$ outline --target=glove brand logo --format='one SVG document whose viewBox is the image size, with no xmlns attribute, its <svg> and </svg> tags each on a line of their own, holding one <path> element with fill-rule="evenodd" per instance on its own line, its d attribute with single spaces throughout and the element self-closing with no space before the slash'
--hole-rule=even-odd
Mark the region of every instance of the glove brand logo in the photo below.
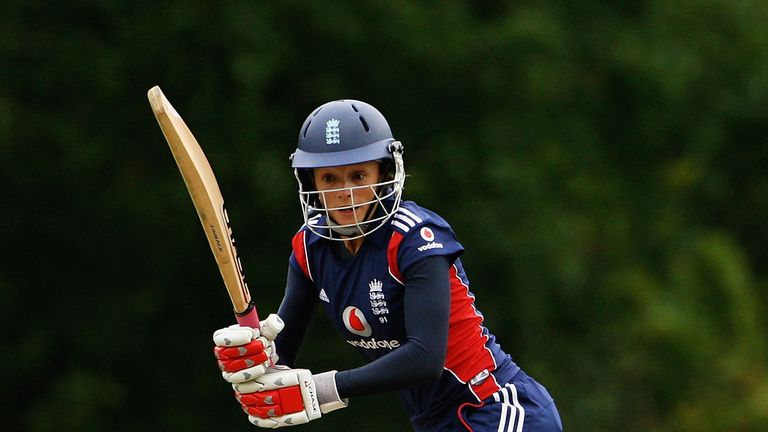
<svg viewBox="0 0 768 432">
<path fill-rule="evenodd" d="M 340 139 L 339 120 L 335 119 L 331 119 L 326 122 L 326 144 L 331 145 L 340 144 Z"/>
<path fill-rule="evenodd" d="M 353 306 L 348 306 L 343 310 L 342 317 L 343 321 L 347 329 L 354 334 L 365 337 L 371 336 L 372 330 L 363 313 L 357 308 Z"/>
<path fill-rule="evenodd" d="M 303 384 L 309 396 L 309 401 L 310 407 L 306 407 L 315 412 L 319 412 L 320 408 L 315 394 L 314 382 L 309 380 L 304 380 Z"/>
</svg>

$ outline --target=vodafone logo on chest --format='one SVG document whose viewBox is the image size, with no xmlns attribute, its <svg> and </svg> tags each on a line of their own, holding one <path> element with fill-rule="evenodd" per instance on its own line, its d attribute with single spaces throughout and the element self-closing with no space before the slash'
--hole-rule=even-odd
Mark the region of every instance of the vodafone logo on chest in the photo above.
<svg viewBox="0 0 768 432">
<path fill-rule="evenodd" d="M 435 237 L 434 232 L 428 227 L 422 227 L 420 230 L 420 235 L 425 241 L 429 242 L 434 241 Z"/>
<path fill-rule="evenodd" d="M 353 306 L 347 306 L 342 313 L 342 317 L 345 327 L 352 333 L 364 337 L 371 336 L 372 332 L 371 326 L 370 326 L 361 310 Z"/>
</svg>

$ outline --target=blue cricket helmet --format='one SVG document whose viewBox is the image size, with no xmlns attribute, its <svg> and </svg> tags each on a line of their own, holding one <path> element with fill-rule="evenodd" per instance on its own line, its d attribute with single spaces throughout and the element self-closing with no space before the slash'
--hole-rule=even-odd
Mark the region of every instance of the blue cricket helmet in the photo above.
<svg viewBox="0 0 768 432">
<path fill-rule="evenodd" d="M 298 147 L 292 157 L 292 168 L 314 168 L 352 164 L 375 160 L 392 158 L 390 146 L 395 140 L 384 116 L 374 107 L 364 102 L 351 99 L 346 99 L 325 103 L 308 116 L 301 128 L 298 141 Z"/>
</svg>

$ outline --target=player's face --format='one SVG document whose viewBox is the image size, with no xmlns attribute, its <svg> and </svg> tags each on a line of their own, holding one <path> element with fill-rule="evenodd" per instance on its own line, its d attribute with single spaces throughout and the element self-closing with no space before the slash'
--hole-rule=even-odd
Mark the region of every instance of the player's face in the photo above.
<svg viewBox="0 0 768 432">
<path fill-rule="evenodd" d="M 333 167 L 316 168 L 313 173 L 315 185 L 320 193 L 322 201 L 329 214 L 338 225 L 345 225 L 363 222 L 370 208 L 374 205 L 375 189 L 372 185 L 380 182 L 380 171 L 379 164 L 376 160 L 363 163 Z"/>
</svg>

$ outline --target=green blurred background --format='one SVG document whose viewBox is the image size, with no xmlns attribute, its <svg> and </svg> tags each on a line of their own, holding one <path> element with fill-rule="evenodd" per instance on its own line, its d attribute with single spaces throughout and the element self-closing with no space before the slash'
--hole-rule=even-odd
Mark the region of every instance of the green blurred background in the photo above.
<svg viewBox="0 0 768 432">
<path fill-rule="evenodd" d="M 768 431 L 767 260 L 768 256 L 768 3 L 764 0 L 552 1 L 453 1 L 284 2 L 10 1 L 0 4 L 0 156 L 2 259 L 0 263 L 0 364 L 3 431 L 252 430 L 219 375 L 211 351 L 211 331 L 232 323 L 231 307 L 181 177 L 147 103 L 146 90 L 158 83 L 191 127 L 207 153 L 224 193 L 248 280 L 263 316 L 277 308 L 281 299 L 291 237 L 301 223 L 295 183 L 287 157 L 293 151 L 301 122 L 314 107 L 333 98 L 357 98 L 379 107 L 406 148 L 407 196 L 447 217 L 467 250 L 464 261 L 487 324 L 522 367 L 552 390 L 568 431 Z M 303 431 L 349 430 L 406 431 L 407 418 L 395 394 L 353 399 L 351 407 L 303 427 Z M 299 362 L 316 371 L 357 366 L 362 361 L 318 315 Z"/>
</svg>

